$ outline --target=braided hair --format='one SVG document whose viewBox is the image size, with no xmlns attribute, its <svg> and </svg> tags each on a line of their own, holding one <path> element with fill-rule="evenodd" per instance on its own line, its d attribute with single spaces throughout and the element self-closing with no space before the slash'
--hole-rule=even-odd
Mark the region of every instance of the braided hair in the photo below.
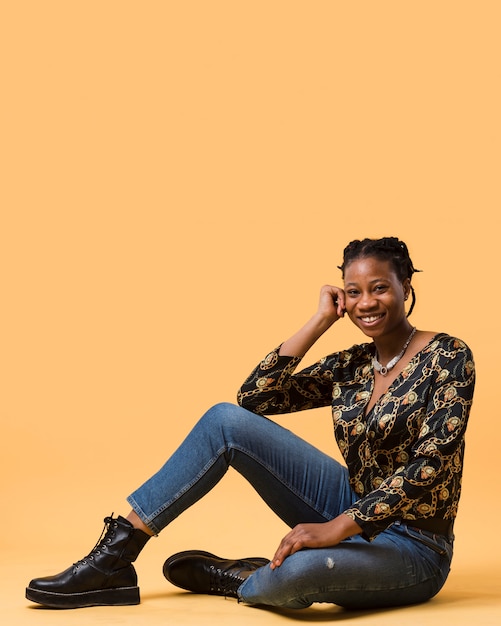
<svg viewBox="0 0 501 626">
<path fill-rule="evenodd" d="M 349 243 L 344 250 L 343 255 L 343 263 L 339 268 L 342 272 L 343 277 L 348 264 L 357 259 L 367 257 L 374 257 L 383 261 L 389 261 L 395 271 L 398 278 L 402 282 L 407 278 L 411 281 L 413 273 L 421 271 L 414 268 L 406 244 L 395 237 L 386 237 L 379 239 L 371 239 L 355 240 Z M 412 303 L 408 312 L 407 317 L 411 314 L 415 306 L 416 298 L 414 289 L 411 284 Z"/>
</svg>

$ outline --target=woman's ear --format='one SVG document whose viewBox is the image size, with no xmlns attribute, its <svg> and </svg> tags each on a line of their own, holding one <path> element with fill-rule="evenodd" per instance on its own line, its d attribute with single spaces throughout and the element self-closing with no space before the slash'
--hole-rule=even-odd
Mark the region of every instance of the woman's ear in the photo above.
<svg viewBox="0 0 501 626">
<path fill-rule="evenodd" d="M 411 290 L 411 280 L 410 278 L 406 278 L 403 282 L 404 295 L 404 299 L 407 300 L 410 294 Z"/>
</svg>

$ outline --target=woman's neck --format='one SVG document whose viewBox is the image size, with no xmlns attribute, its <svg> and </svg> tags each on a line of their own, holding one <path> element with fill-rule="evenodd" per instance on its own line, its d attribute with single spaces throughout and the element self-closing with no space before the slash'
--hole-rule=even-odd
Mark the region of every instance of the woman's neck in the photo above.
<svg viewBox="0 0 501 626">
<path fill-rule="evenodd" d="M 406 318 L 404 325 L 397 329 L 389 336 L 374 339 L 374 343 L 377 351 L 378 359 L 381 363 L 385 364 L 401 352 L 404 346 L 411 335 L 413 328 Z"/>
</svg>

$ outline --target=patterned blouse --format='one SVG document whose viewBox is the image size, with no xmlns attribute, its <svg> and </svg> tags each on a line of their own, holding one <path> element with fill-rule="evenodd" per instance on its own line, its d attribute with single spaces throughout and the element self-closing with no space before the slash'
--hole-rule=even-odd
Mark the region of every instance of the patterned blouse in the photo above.
<svg viewBox="0 0 501 626">
<path fill-rule="evenodd" d="M 270 353 L 254 370 L 237 393 L 240 405 L 260 415 L 280 414 L 331 405 L 336 439 L 348 469 L 351 486 L 358 499 L 346 512 L 362 529 L 362 536 L 370 541 L 397 519 L 411 520 L 432 517 L 453 520 L 456 516 L 460 494 L 464 452 L 464 437 L 473 396 L 475 373 L 472 354 L 465 342 L 440 332 L 408 364 L 366 416 L 365 410 L 372 394 L 374 379 L 372 360 L 375 348 L 373 343 L 362 344 L 325 357 L 313 365 L 294 374 L 301 357 L 278 356 L 278 348 Z"/>
</svg>

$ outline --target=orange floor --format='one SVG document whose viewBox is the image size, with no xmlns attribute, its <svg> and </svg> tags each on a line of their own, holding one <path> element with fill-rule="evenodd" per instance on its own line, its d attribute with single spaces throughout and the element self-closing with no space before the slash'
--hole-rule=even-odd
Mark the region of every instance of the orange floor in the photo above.
<svg viewBox="0 0 501 626">
<path fill-rule="evenodd" d="M 197 626 L 216 623 L 221 626 L 237 623 L 241 626 L 255 624 L 273 624 L 301 622 L 345 622 L 351 624 L 391 625 L 404 623 L 413 626 L 427 625 L 432 626 L 446 623 L 499 626 L 501 622 L 500 574 L 492 564 L 490 577 L 461 563 L 455 568 L 442 592 L 433 600 L 421 606 L 371 612 L 347 612 L 336 607 L 320 605 L 301 611 L 271 611 L 239 605 L 235 600 L 206 596 L 199 596 L 179 591 L 166 583 L 161 576 L 161 560 L 158 554 L 149 554 L 138 566 L 141 584 L 142 602 L 138 607 L 100 607 L 75 610 L 55 610 L 40 608 L 24 600 L 24 588 L 28 579 L 35 570 L 40 573 L 44 569 L 42 556 L 2 560 L 0 571 L 2 579 L 2 624 L 45 626 L 83 624 L 139 624 L 143 625 L 190 624 Z"/>
<path fill-rule="evenodd" d="M 187 549 L 205 549 L 229 558 L 248 556 L 271 557 L 278 538 L 286 531 L 286 527 L 262 502 L 245 481 L 232 471 L 211 493 L 184 513 L 157 537 L 150 541 L 136 563 L 142 599 L 140 606 L 124 607 L 99 607 L 74 610 L 54 610 L 41 608 L 24 599 L 25 588 L 31 578 L 55 574 L 86 554 L 98 538 L 102 528 L 102 519 L 96 511 L 102 510 L 108 515 L 109 494 L 96 492 L 91 508 L 76 510 L 73 498 L 68 498 L 62 507 L 49 513 L 39 494 L 33 492 L 31 503 L 34 511 L 46 511 L 45 516 L 19 518 L 18 532 L 2 532 L 0 573 L 1 581 L 1 624 L 44 626 L 83 624 L 140 624 L 144 626 L 192 624 L 196 626 L 215 624 L 219 626 L 229 625 L 340 622 L 352 624 L 426 626 L 468 625 L 473 626 L 501 626 L 501 551 L 496 543 L 480 547 L 474 517 L 459 517 L 455 527 L 456 539 L 452 571 L 444 588 L 434 600 L 419 606 L 372 612 L 348 612 L 334 606 L 318 605 L 306 610 L 281 612 L 248 607 L 232 599 L 196 595 L 178 590 L 164 580 L 161 568 L 166 557 L 175 552 Z M 228 493 L 232 493 L 233 503 L 239 515 L 221 515 L 222 511 L 228 510 Z M 111 503 L 120 514 L 128 510 L 118 500 Z M 14 502 L 14 493 L 8 497 Z"/>
<path fill-rule="evenodd" d="M 453 568 L 445 587 L 434 600 L 419 606 L 372 612 L 348 612 L 334 606 L 320 605 L 301 611 L 272 611 L 240 605 L 234 600 L 208 596 L 199 596 L 178 590 L 166 582 L 162 575 L 163 560 L 173 551 L 190 548 L 204 548 L 222 553 L 224 546 L 231 546 L 223 555 L 231 558 L 245 555 L 236 547 L 243 542 L 238 532 L 231 531 L 217 536 L 215 527 L 209 524 L 202 527 L 200 521 L 208 519 L 211 506 L 217 505 L 218 493 L 210 502 L 198 504 L 185 514 L 183 524 L 175 522 L 171 531 L 151 541 L 136 563 L 141 590 L 141 605 L 131 607 L 100 607 L 75 610 L 54 610 L 41 608 L 24 599 L 25 586 L 32 577 L 53 574 L 67 567 L 72 561 L 84 556 L 81 545 L 92 547 L 92 533 L 85 538 L 83 530 L 74 537 L 68 537 L 68 527 L 61 526 L 59 545 L 49 545 L 47 538 L 53 531 L 48 530 L 40 547 L 34 550 L 28 536 L 24 545 L 22 540 L 4 548 L 0 566 L 3 624 L 47 626 L 82 624 L 140 624 L 145 626 L 189 624 L 196 626 L 209 624 L 228 625 L 266 624 L 341 622 L 352 624 L 430 626 L 447 624 L 476 626 L 501 625 L 501 572 L 497 547 L 493 546 L 491 551 L 477 550 L 473 543 L 457 537 Z M 249 554 L 266 556 L 274 541 L 262 537 L 248 537 Z M 272 536 L 281 533 L 281 524 L 265 514 L 264 521 Z M 248 534 L 252 524 L 243 522 L 241 530 Z M 262 555 L 258 546 L 266 546 Z M 99 534 L 100 520 L 95 529 Z M 463 526 L 460 534 L 467 535 Z"/>
</svg>

